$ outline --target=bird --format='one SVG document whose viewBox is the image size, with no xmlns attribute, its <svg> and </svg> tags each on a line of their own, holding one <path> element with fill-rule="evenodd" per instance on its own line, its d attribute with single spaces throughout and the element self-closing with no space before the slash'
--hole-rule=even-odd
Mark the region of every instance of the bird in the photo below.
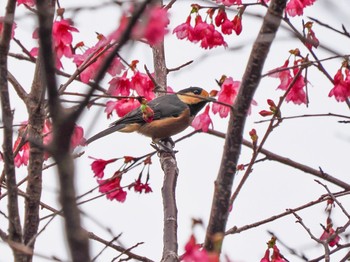
<svg viewBox="0 0 350 262">
<path fill-rule="evenodd" d="M 192 121 L 196 115 L 210 100 L 208 92 L 200 87 L 189 87 L 176 93 L 168 94 L 158 97 L 146 103 L 142 102 L 140 107 L 131 111 L 121 118 L 114 122 L 106 129 L 98 133 L 87 140 L 85 144 L 89 144 L 94 141 L 115 132 L 124 132 L 129 133 L 135 131 L 145 136 L 152 138 L 152 142 L 156 144 L 163 140 L 166 141 L 172 136 L 184 131 L 187 127 L 191 125 Z"/>
</svg>

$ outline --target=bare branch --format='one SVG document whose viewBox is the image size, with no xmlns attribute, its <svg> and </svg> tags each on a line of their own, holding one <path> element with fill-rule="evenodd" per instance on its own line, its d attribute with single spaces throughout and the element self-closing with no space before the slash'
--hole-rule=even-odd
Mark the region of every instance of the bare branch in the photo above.
<svg viewBox="0 0 350 262">
<path fill-rule="evenodd" d="M 15 90 L 18 96 L 25 102 L 27 101 L 28 97 L 28 95 L 22 86 L 13 75 L 9 72 L 8 73 L 8 81 L 11 83 Z"/>
<path fill-rule="evenodd" d="M 329 199 L 328 195 L 322 195 L 321 197 L 308 203 L 295 208 L 290 208 L 286 210 L 287 211 L 272 216 L 254 223 L 242 226 L 239 227 L 235 226 L 229 229 L 225 232 L 225 235 L 241 233 L 252 228 L 258 227 L 258 226 L 269 223 L 286 216 L 298 211 L 303 210 L 312 206 L 316 205 Z M 348 195 L 349 193 L 350 192 L 345 192 L 341 191 L 343 192 L 334 193 L 334 195 L 338 197 L 339 196 Z"/>
<path fill-rule="evenodd" d="M 89 238 L 99 242 L 118 251 L 123 253 L 128 256 L 128 257 L 139 261 L 148 262 L 153 262 L 153 261 L 145 257 L 140 256 L 133 253 L 130 250 L 126 249 L 114 244 L 110 241 L 105 240 L 99 237 L 92 232 L 88 232 L 88 236 Z"/>
<path fill-rule="evenodd" d="M 338 186 L 346 190 L 350 190 L 350 185 L 343 181 L 320 170 L 312 168 L 308 166 L 295 161 L 283 156 L 279 155 L 268 150 L 263 148 L 261 148 L 260 152 L 265 155 L 267 159 L 279 162 L 286 165 L 300 170 L 304 172 L 308 173 L 325 180 Z M 222 138 L 225 138 L 225 134 L 221 132 L 213 130 L 209 130 L 208 133 Z M 243 145 L 253 149 L 253 144 L 247 140 L 243 139 Z"/>
</svg>

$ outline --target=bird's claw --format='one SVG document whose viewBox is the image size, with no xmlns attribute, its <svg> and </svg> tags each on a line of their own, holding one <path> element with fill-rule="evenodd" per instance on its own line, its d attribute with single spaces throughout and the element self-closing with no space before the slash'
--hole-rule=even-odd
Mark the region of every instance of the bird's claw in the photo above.
<svg viewBox="0 0 350 262">
<path fill-rule="evenodd" d="M 175 144 L 171 138 L 167 138 L 159 141 L 153 141 L 151 144 L 152 147 L 160 153 L 163 152 L 170 153 L 171 155 L 175 155 L 178 151 L 173 150 Z M 170 144 L 170 147 L 167 145 Z"/>
</svg>

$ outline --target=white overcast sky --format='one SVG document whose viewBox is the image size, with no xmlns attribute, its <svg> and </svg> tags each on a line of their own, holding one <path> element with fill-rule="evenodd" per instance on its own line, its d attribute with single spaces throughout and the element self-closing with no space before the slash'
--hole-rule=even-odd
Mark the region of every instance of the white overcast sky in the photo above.
<svg viewBox="0 0 350 262">
<path fill-rule="evenodd" d="M 133 251 L 156 261 L 161 259 L 163 222 L 161 191 L 163 176 L 157 157 L 152 157 L 151 182 L 153 194 L 139 195 L 130 191 L 125 203 L 111 202 L 103 197 L 82 206 L 85 228 L 108 240 L 123 232 L 121 243 L 128 247 L 145 242 Z M 277 163 L 265 161 L 256 165 L 233 207 L 227 227 L 242 226 L 268 217 L 316 199 L 326 191 L 314 182 L 312 176 Z M 321 167 L 324 171 L 349 183 L 349 168 L 348 151 L 350 138 L 348 125 L 337 123 L 337 118 L 305 118 L 285 121 L 272 133 L 264 148 L 315 168 Z M 179 40 L 172 34 L 167 35 L 165 44 L 168 68 L 176 67 L 190 60 L 196 60 L 193 64 L 169 76 L 167 84 L 177 91 L 188 86 L 200 86 L 207 90 L 218 89 L 214 81 L 224 74 L 240 80 L 243 74 L 250 50 L 261 24 L 261 20 L 243 15 L 243 33 L 238 37 L 232 35 L 225 38 L 230 48 L 243 47 L 229 52 L 222 47 L 206 51 L 191 43 Z M 177 187 L 179 254 L 182 250 L 191 233 L 191 218 L 201 218 L 207 225 L 215 180 L 222 155 L 223 140 L 206 134 L 198 134 L 176 145 L 178 165 L 180 172 Z M 322 249 L 315 244 L 291 215 L 277 221 L 225 239 L 223 250 L 234 261 L 260 261 L 266 249 L 266 243 L 270 238 L 267 230 L 272 231 L 290 247 L 304 252 L 310 259 L 322 254 Z M 151 151 L 150 140 L 137 134 L 125 134 L 117 133 L 81 149 L 85 154 L 77 160 L 76 185 L 80 195 L 97 185 L 90 168 L 91 161 L 88 156 L 106 159 L 127 155 L 139 156 Z M 289 104 L 282 105 L 282 114 L 286 116 L 303 114 L 330 113 L 349 114 L 346 105 L 336 102 L 334 98 L 327 98 L 332 85 L 315 67 L 309 71 L 309 106 Z M 116 27 L 119 10 L 110 5 L 97 11 L 81 11 L 72 17 L 70 11 L 65 14 L 65 18 L 72 18 L 80 32 L 74 35 L 74 43 L 84 40 L 89 46 L 95 42 L 95 32 L 107 34 Z M 48 256 L 56 256 L 66 261 L 69 257 L 62 228 L 62 219 L 57 217 L 37 240 L 36 253 Z M 319 19 L 340 29 L 342 22 L 349 30 L 350 22 L 345 10 L 349 10 L 348 0 L 337 1 L 337 8 L 332 1 L 318 0 L 315 5 L 305 10 L 305 14 Z M 252 114 L 248 119 L 245 134 L 247 140 L 250 128 L 255 128 L 261 138 L 266 128 L 266 124 L 253 123 L 262 119 L 257 112 L 267 108 L 266 98 L 277 101 L 282 92 L 277 90 L 278 80 L 267 78 L 262 80 L 255 97 L 259 105 L 253 107 Z M 288 50 L 299 48 L 304 56 L 308 51 L 285 30 L 281 28 L 265 65 L 264 72 L 282 65 L 288 55 Z M 83 126 L 88 137 L 108 126 L 110 122 L 101 109 L 94 108 L 86 112 L 79 124 Z M 344 54 L 349 54 L 349 40 L 315 24 L 313 29 L 321 42 Z M 35 44 L 31 39 L 35 19 L 24 15 L 24 6 L 17 8 L 17 24 L 16 36 L 30 49 Z M 299 213 L 305 223 L 317 237 L 324 231 L 318 224 L 326 222 L 323 203 Z M 152 52 L 145 44 L 137 44 L 123 49 L 123 56 L 130 61 L 137 58 L 141 71 L 144 65 L 152 69 Z M 52 168 L 44 172 L 43 201 L 59 209 L 56 173 Z M 26 88 L 30 87 L 34 67 L 26 62 L 10 59 L 10 70 Z M 191 1 L 177 1 L 170 12 L 171 18 L 170 30 L 185 20 L 190 10 Z M 21 102 L 14 98 L 11 103 L 15 109 L 15 124 L 27 119 Z M 96 5 L 99 1 L 74 1 L 62 0 L 60 5 L 64 8 Z M 6 244 L 0 242 L 0 262 L 11 261 L 11 251 Z M 341 59 L 323 63 L 332 77 L 341 64 Z M 334 227 L 341 226 L 345 219 L 339 208 L 335 208 L 333 216 Z M 227 120 L 213 117 L 215 129 L 225 133 Z M 110 261 L 119 254 L 108 248 L 97 261 Z M 240 163 L 248 163 L 252 151 L 243 147 Z M 91 253 L 93 258 L 104 247 L 91 241 Z M 279 244 L 282 253 L 291 261 L 300 261 Z M 70 91 L 84 91 L 87 87 L 74 83 L 70 87 Z M 126 181 L 137 179 L 138 169 L 126 175 Z M 203 240 L 205 230 L 197 227 L 195 231 L 199 241 Z M 320 49 L 315 51 L 320 59 L 332 55 Z M 261 13 L 262 7 L 249 7 L 247 13 Z M 292 17 L 291 22 L 301 30 L 301 19 Z M 19 180 L 26 176 L 26 169 L 20 168 L 17 174 Z M 1 216 L 0 228 L 6 231 L 7 221 Z M 0 15 L 4 14 L 5 1 L 0 1 Z M 6 213 L 6 202 L 2 200 L 0 210 Z M 74 67 L 64 63 L 67 72 L 73 72 Z M 349 198 L 342 198 L 344 206 L 349 205 Z M 34 261 L 48 261 L 37 256 Z M 338 187 L 328 185 L 332 190 L 339 191 Z M 95 191 L 86 198 L 97 196 Z M 238 183 L 240 176 L 235 179 L 234 187 Z M 19 50 L 12 44 L 13 51 Z M 59 78 L 60 84 L 66 80 Z M 190 127 L 183 134 L 190 132 Z"/>
</svg>

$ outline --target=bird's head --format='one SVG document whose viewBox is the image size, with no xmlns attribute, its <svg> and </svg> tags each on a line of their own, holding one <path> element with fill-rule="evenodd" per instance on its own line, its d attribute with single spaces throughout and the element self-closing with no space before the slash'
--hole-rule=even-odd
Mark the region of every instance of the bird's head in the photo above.
<svg viewBox="0 0 350 262">
<path fill-rule="evenodd" d="M 190 87 L 179 91 L 177 94 L 178 97 L 181 101 L 189 106 L 191 113 L 192 116 L 196 115 L 205 105 L 207 103 L 211 100 L 207 91 L 201 88 L 197 87 Z"/>
</svg>

